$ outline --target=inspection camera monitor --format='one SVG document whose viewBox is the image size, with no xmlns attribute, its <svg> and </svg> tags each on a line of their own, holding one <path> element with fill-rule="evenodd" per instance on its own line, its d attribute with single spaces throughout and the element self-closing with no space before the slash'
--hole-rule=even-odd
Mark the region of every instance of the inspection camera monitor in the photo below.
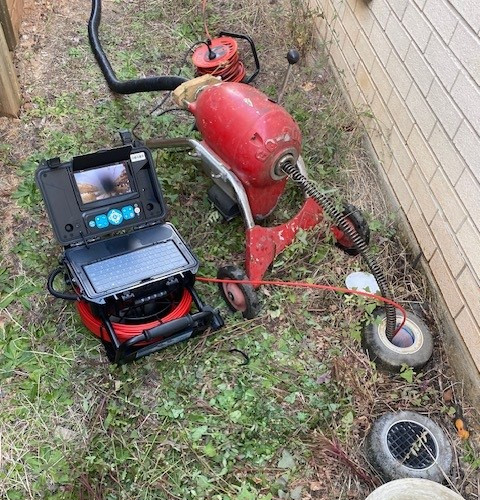
<svg viewBox="0 0 480 500">
<path fill-rule="evenodd" d="M 56 238 L 65 247 L 64 261 L 76 285 L 85 299 L 102 303 L 106 297 L 150 283 L 175 277 L 195 274 L 198 268 L 198 262 L 172 225 L 164 223 L 166 209 L 150 152 L 147 148 L 128 145 L 117 148 L 76 157 L 71 161 L 63 163 L 57 158 L 46 161 L 39 166 L 36 176 Z"/>
</svg>

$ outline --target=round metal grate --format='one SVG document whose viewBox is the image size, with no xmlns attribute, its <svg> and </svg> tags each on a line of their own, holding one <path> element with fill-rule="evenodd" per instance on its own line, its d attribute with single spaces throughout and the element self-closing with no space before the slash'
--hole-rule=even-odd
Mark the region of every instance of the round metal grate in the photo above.
<svg viewBox="0 0 480 500">
<path fill-rule="evenodd" d="M 435 439 L 429 430 L 425 427 L 413 421 L 401 421 L 393 424 L 387 432 L 387 445 L 389 450 L 393 457 L 407 467 L 413 469 L 426 469 L 433 465 L 438 457 L 438 448 Z"/>
</svg>

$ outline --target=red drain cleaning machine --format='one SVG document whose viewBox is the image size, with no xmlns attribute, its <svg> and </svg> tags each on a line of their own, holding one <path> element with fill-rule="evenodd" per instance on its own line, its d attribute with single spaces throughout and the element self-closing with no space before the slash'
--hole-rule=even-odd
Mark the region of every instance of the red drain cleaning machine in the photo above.
<svg viewBox="0 0 480 500">
<path fill-rule="evenodd" d="M 250 85 L 260 68 L 255 46 L 248 36 L 222 32 L 219 37 L 194 44 L 193 62 L 198 76 L 191 81 L 178 76 L 157 76 L 125 81 L 118 80 L 101 45 L 98 34 L 101 12 L 101 0 L 92 0 L 92 11 L 89 23 L 89 41 L 96 59 L 111 90 L 120 94 L 153 91 L 170 91 L 177 108 L 192 114 L 202 139 L 183 138 L 134 141 L 129 133 L 122 134 L 123 147 L 78 157 L 65 164 L 54 158 L 42 164 L 37 171 L 37 177 L 57 239 L 64 247 L 62 265 L 49 276 L 49 289 L 56 297 L 76 300 L 83 323 L 104 342 L 110 360 L 119 363 L 130 361 L 187 338 L 209 327 L 217 330 L 223 323 L 219 313 L 203 303 L 193 287 L 199 263 L 174 227 L 165 221 L 166 211 L 150 151 L 154 148 L 188 148 L 200 158 L 203 169 L 213 182 L 207 195 L 227 221 L 239 215 L 243 218 L 245 229 L 245 262 L 243 266 L 230 265 L 220 268 L 217 277 L 221 294 L 231 309 L 253 319 L 260 310 L 256 289 L 275 257 L 294 241 L 297 231 L 314 227 L 327 215 L 332 222 L 331 230 L 338 245 L 350 254 L 361 253 L 376 279 L 386 304 L 385 336 L 390 342 L 396 330 L 397 319 L 385 277 L 368 250 L 369 229 L 360 212 L 350 204 L 339 209 L 333 201 L 309 181 L 301 155 L 301 132 L 296 122 L 283 107 Z M 264 220 L 275 210 L 289 178 L 304 192 L 304 200 L 297 214 L 280 226 L 268 227 Z M 237 39 L 250 46 L 255 68 L 249 77 L 239 57 Z M 289 64 L 279 95 L 283 94 L 291 67 L 298 59 L 298 53 L 291 50 L 287 56 Z M 59 292 L 53 282 L 60 273 L 75 293 Z"/>
<path fill-rule="evenodd" d="M 245 269 L 234 266 L 225 266 L 219 270 L 218 277 L 259 282 L 277 255 L 293 242 L 299 229 L 310 229 L 323 220 L 323 207 L 310 197 L 306 197 L 298 213 L 290 220 L 278 226 L 270 227 L 261 224 L 274 210 L 285 189 L 287 178 L 286 169 L 292 168 L 306 179 L 307 175 L 301 156 L 301 133 L 297 124 L 284 108 L 268 99 L 266 95 L 253 87 L 242 83 L 224 82 L 210 76 L 203 76 L 183 84 L 174 91 L 173 100 L 194 115 L 197 128 L 202 135 L 202 141 L 185 138 L 146 141 L 151 148 L 182 147 L 191 147 L 201 159 L 204 170 L 214 182 L 208 193 L 210 199 L 227 221 L 239 214 L 243 217 L 246 232 Z M 254 291 L 258 285 L 223 283 L 219 288 L 230 307 L 243 313 L 246 318 L 253 318 L 258 312 L 259 304 Z M 348 223 L 355 232 L 357 228 L 367 235 L 368 229 L 359 212 L 352 207 L 348 207 Z M 332 231 L 339 245 L 349 250 L 355 250 L 352 240 L 337 226 L 333 226 Z"/>
</svg>

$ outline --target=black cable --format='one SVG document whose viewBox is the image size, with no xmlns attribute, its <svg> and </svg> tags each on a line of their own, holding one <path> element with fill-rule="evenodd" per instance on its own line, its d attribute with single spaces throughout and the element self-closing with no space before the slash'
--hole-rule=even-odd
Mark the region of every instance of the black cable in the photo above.
<svg viewBox="0 0 480 500">
<path fill-rule="evenodd" d="M 171 92 L 168 93 L 168 94 L 164 96 L 160 103 L 153 108 L 152 109 L 147 115 L 147 116 L 151 116 L 156 110 L 163 106 L 163 105 L 170 96 Z M 138 120 L 132 129 L 132 133 L 135 138 L 143 142 L 143 139 L 136 134 L 135 132 L 142 120 Z"/>
<path fill-rule="evenodd" d="M 244 362 L 240 363 L 239 366 L 245 366 L 249 364 L 250 360 L 248 354 L 241 350 L 236 348 L 233 348 L 228 351 L 231 353 L 238 353 L 244 358 Z"/>
<path fill-rule="evenodd" d="M 159 91 L 171 91 L 187 80 L 179 76 L 156 76 L 122 81 L 118 79 L 102 47 L 98 34 L 101 18 L 101 0 L 92 0 L 92 6 L 91 15 L 88 24 L 88 33 L 90 45 L 93 53 L 109 87 L 114 92 L 120 94 L 129 94 L 142 92 Z"/>
<path fill-rule="evenodd" d="M 189 55 L 197 45 L 205 44 L 209 47 L 208 43 L 204 41 L 197 41 L 188 48 L 183 57 L 176 76 L 180 76 L 184 66 L 186 65 L 186 62 Z M 160 102 L 159 104 L 155 105 L 147 115 L 150 116 L 156 111 L 164 105 L 164 104 L 171 95 L 170 91 Z M 135 138 L 143 142 L 142 138 L 136 135 L 135 131 L 140 124 L 140 120 L 138 120 L 132 129 L 132 133 Z"/>
<path fill-rule="evenodd" d="M 305 177 L 300 172 L 292 163 L 288 163 L 282 166 L 283 171 L 296 183 L 302 187 L 305 193 L 316 201 L 325 211 L 340 229 L 352 242 L 356 250 L 362 255 L 375 278 L 378 284 L 383 297 L 391 299 L 386 278 L 380 267 L 375 259 L 371 254 L 369 249 L 362 237 L 348 222 L 344 215 L 336 208 L 334 203 L 328 196 L 321 192 Z M 386 314 L 387 318 L 386 335 L 388 340 L 392 339 L 396 330 L 396 312 L 394 307 L 390 304 L 386 304 Z"/>
<path fill-rule="evenodd" d="M 50 272 L 47 281 L 47 288 L 50 294 L 57 298 L 66 300 L 75 301 L 79 300 L 79 296 L 75 294 L 60 292 L 55 289 L 53 283 L 55 279 L 60 273 L 64 272 L 64 267 L 59 267 Z"/>
<path fill-rule="evenodd" d="M 176 112 L 190 112 L 186 109 L 180 108 L 171 108 L 164 110 L 155 116 L 160 117 L 166 114 Z M 140 123 L 140 121 L 136 123 L 132 130 L 132 134 L 133 134 L 135 138 L 143 142 L 143 140 L 135 134 L 135 129 L 137 128 Z M 156 108 L 160 107 L 160 105 Z"/>
</svg>

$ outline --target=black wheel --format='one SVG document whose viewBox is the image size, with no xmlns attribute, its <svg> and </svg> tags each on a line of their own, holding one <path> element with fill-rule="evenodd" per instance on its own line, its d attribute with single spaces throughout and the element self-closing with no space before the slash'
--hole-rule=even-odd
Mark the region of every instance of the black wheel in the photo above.
<svg viewBox="0 0 480 500">
<path fill-rule="evenodd" d="M 356 232 L 360 235 L 367 245 L 370 243 L 370 230 L 367 222 L 361 211 L 353 205 L 347 203 L 344 207 L 343 215 L 352 225 Z M 346 236 L 340 240 L 337 240 L 336 245 L 338 247 L 348 254 L 352 256 L 358 255 L 358 250 L 354 247 L 353 242 Z"/>
<path fill-rule="evenodd" d="M 219 283 L 219 289 L 223 298 L 229 307 L 234 312 L 239 311 L 247 319 L 251 319 L 258 315 L 260 308 L 259 300 L 257 294 L 253 285 L 240 283 Z M 217 279 L 248 280 L 246 273 L 241 268 L 234 266 L 226 266 L 219 269 L 217 275 Z"/>
<path fill-rule="evenodd" d="M 365 441 L 366 457 L 374 469 L 387 481 L 404 478 L 418 478 L 427 479 L 438 482 L 443 482 L 450 471 L 453 456 L 451 447 L 447 437 L 441 428 L 431 419 L 414 412 L 406 411 L 388 413 L 382 416 L 374 422 Z"/>
<path fill-rule="evenodd" d="M 384 308 L 376 308 L 373 313 L 376 321 L 365 326 L 362 337 L 362 341 L 371 358 L 381 368 L 394 372 L 399 372 L 404 364 L 416 369 L 423 367 L 429 360 L 433 352 L 433 337 L 422 319 L 408 311 L 406 323 L 390 342 L 386 337 L 386 314 Z M 398 311 L 396 317 L 398 326 L 402 320 L 402 316 Z"/>
</svg>

